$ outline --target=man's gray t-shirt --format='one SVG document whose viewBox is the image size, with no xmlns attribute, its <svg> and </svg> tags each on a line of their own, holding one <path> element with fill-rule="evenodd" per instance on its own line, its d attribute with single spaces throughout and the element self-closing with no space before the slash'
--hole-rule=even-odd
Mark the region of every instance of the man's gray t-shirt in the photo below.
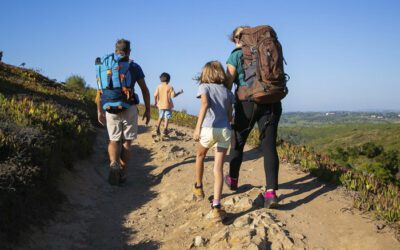
<svg viewBox="0 0 400 250">
<path fill-rule="evenodd" d="M 198 88 L 197 98 L 201 98 L 202 93 L 206 95 L 208 99 L 208 108 L 203 122 L 202 127 L 225 128 L 231 128 L 230 123 L 228 119 L 228 111 L 234 102 L 235 98 L 231 91 L 229 91 L 223 84 L 205 83 L 201 83 Z"/>
</svg>

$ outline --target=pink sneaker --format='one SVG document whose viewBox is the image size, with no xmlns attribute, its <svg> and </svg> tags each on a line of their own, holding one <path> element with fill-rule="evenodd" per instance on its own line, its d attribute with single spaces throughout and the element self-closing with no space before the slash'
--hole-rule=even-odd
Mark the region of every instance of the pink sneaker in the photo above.
<svg viewBox="0 0 400 250">
<path fill-rule="evenodd" d="M 238 188 L 238 179 L 234 178 L 232 178 L 228 175 L 226 175 L 224 179 L 225 184 L 231 189 L 229 190 L 237 190 Z"/>
<path fill-rule="evenodd" d="M 276 208 L 278 205 L 278 198 L 275 192 L 276 191 L 266 191 L 263 196 L 264 196 L 264 208 Z"/>
</svg>

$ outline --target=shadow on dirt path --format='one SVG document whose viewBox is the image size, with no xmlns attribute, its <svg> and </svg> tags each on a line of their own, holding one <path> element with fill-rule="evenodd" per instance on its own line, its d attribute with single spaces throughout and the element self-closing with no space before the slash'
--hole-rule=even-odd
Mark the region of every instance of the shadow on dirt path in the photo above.
<svg viewBox="0 0 400 250">
<path fill-rule="evenodd" d="M 286 189 L 291 191 L 290 193 L 286 193 L 279 196 L 279 199 L 282 200 L 288 199 L 295 196 L 303 193 L 307 193 L 312 192 L 306 196 L 300 199 L 296 199 L 295 201 L 291 201 L 279 207 L 280 210 L 291 210 L 295 208 L 304 204 L 308 203 L 319 196 L 331 191 L 337 188 L 337 186 L 328 183 L 324 183 L 318 180 L 314 177 L 309 174 L 304 176 L 287 182 L 279 185 L 280 189 Z"/>
<path fill-rule="evenodd" d="M 158 195 L 150 189 L 155 185 L 154 178 L 150 173 L 155 167 L 148 164 L 152 159 L 151 151 L 140 145 L 134 145 L 131 161 L 127 170 L 128 181 L 122 186 L 110 186 L 107 181 L 108 169 L 107 143 L 108 143 L 107 133 L 105 129 L 99 129 L 98 131 L 93 155 L 87 160 L 79 162 L 75 165 L 75 171 L 66 171 L 60 184 L 61 189 L 66 195 L 68 200 L 61 211 L 46 227 L 46 231 L 36 230 L 20 247 L 20 249 L 146 249 L 156 249 L 160 242 L 152 241 L 143 242 L 138 245 L 127 245 L 126 242 L 135 235 L 134 230 L 126 226 L 126 218 L 130 212 L 138 209 Z M 146 127 L 142 126 L 139 129 L 139 140 L 148 134 Z"/>
</svg>

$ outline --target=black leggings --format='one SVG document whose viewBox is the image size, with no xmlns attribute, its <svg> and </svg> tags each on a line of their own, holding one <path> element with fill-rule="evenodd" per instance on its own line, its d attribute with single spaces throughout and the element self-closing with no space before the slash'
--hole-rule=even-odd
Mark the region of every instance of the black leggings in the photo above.
<svg viewBox="0 0 400 250">
<path fill-rule="evenodd" d="M 243 158 L 243 150 L 248 136 L 257 121 L 259 132 L 263 134 L 260 145 L 264 159 L 264 167 L 266 178 L 266 188 L 277 190 L 278 184 L 279 160 L 276 147 L 276 142 L 278 125 L 282 111 L 282 107 L 281 103 L 269 104 L 255 104 L 252 102 L 242 102 L 238 101 L 235 105 L 235 116 L 233 130 L 234 128 L 236 143 L 235 141 L 235 146 L 231 151 L 230 171 L 229 172 L 230 177 L 235 178 L 239 178 L 239 173 Z"/>
</svg>

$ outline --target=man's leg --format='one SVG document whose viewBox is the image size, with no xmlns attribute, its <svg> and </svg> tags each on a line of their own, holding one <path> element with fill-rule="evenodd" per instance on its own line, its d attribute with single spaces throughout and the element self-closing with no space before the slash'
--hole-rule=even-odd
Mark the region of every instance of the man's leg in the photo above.
<svg viewBox="0 0 400 250">
<path fill-rule="evenodd" d="M 109 137 L 108 151 L 109 155 L 110 163 L 114 163 L 115 162 L 119 163 L 119 158 L 120 142 L 122 135 L 123 124 L 122 123 L 118 114 L 113 114 L 106 112 L 106 121 L 107 129 Z"/>
<path fill-rule="evenodd" d="M 122 122 L 120 118 L 120 114 L 112 114 L 107 112 L 106 115 L 107 128 L 110 139 L 109 145 L 108 146 L 108 150 L 110 161 L 109 183 L 112 185 L 118 185 L 120 177 L 120 146 L 121 148 L 120 142 L 122 138 L 123 126 Z"/>
<path fill-rule="evenodd" d="M 108 150 L 110 162 L 111 164 L 115 162 L 119 162 L 119 142 L 117 141 L 110 141 L 108 146 Z"/>
<path fill-rule="evenodd" d="M 110 160 L 110 168 L 109 173 L 108 180 L 111 185 L 118 185 L 120 181 L 120 161 L 119 157 L 120 147 L 120 143 L 121 142 L 117 141 L 110 140 L 108 147 L 108 151 Z"/>
<path fill-rule="evenodd" d="M 125 140 L 122 146 L 121 155 L 120 163 L 121 161 L 121 168 L 124 172 L 126 168 L 126 167 L 131 155 L 131 146 L 132 142 L 131 140 Z"/>
<path fill-rule="evenodd" d="M 122 147 L 120 155 L 121 169 L 121 177 L 120 181 L 123 182 L 127 179 L 125 175 L 127 166 L 132 152 L 131 148 L 132 142 L 137 136 L 137 125 L 138 117 L 137 110 L 136 106 L 133 106 L 128 109 L 122 113 L 123 127 L 123 136 L 125 140 L 122 144 Z"/>
</svg>

